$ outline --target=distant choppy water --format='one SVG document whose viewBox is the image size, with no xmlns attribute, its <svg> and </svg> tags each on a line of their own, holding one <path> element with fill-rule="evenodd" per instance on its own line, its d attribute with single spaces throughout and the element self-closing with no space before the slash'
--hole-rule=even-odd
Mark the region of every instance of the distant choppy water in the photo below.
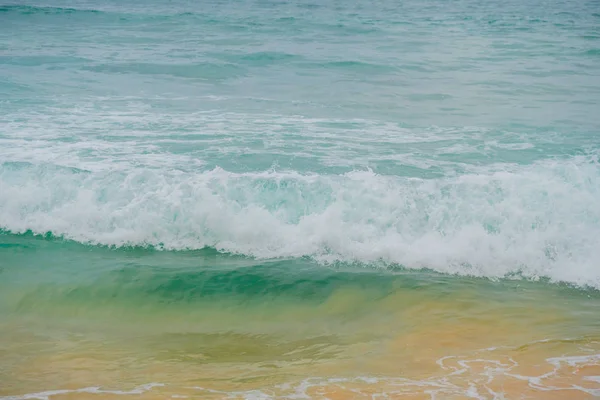
<svg viewBox="0 0 600 400">
<path fill-rule="evenodd" d="M 325 302 L 341 289 L 352 291 L 349 311 L 364 303 L 390 311 L 376 299 L 431 285 L 431 296 L 452 290 L 499 291 L 498 304 L 509 298 L 522 305 L 528 301 L 488 281 L 454 276 L 518 279 L 507 285 L 550 284 L 536 299 L 542 303 L 553 297 L 557 282 L 581 288 L 569 293 L 572 309 L 564 330 L 551 328 L 526 340 L 580 336 L 594 350 L 598 302 L 586 303 L 600 285 L 600 1 L 320 1 L 97 1 L 16 2 L 0 6 L 0 288 L 5 291 L 0 310 L 5 315 L 57 315 L 62 319 L 119 315 L 128 321 L 142 304 L 176 325 L 164 304 L 189 311 L 190 304 L 221 304 L 214 317 L 230 311 L 221 301 L 250 302 L 233 320 L 259 314 L 262 298 L 291 305 Z M 26 393 L 31 381 L 17 382 L 17 360 L 0 376 L 7 384 L 6 395 Z M 285 323 L 310 320 L 310 308 Z M 238 329 L 226 324 L 214 331 L 229 332 Z M 12 333 L 30 326 L 16 321 Z M 268 309 L 275 321 L 284 312 Z M 74 311 L 67 302 L 83 306 Z"/>
</svg>

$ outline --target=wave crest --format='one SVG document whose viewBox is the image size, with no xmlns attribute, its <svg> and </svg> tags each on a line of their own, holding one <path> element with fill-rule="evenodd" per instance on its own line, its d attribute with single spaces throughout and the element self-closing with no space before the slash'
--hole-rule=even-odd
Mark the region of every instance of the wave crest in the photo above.
<svg viewBox="0 0 600 400">
<path fill-rule="evenodd" d="M 440 272 L 492 277 L 515 275 L 531 278 L 547 277 L 552 280 L 599 287 L 600 234 L 600 171 L 597 162 L 582 157 L 564 161 L 547 162 L 440 179 L 419 179 L 377 175 L 369 171 L 356 171 L 341 175 L 303 174 L 292 172 L 232 173 L 219 168 L 199 173 L 142 169 L 96 172 L 29 164 L 3 164 L 0 170 L 0 227 L 14 233 L 31 231 L 37 234 L 51 233 L 84 243 L 114 246 L 151 246 L 172 250 L 209 248 L 263 259 L 283 257 L 310 257 L 322 262 L 349 262 L 398 264 L 410 268 L 429 268 Z"/>
</svg>

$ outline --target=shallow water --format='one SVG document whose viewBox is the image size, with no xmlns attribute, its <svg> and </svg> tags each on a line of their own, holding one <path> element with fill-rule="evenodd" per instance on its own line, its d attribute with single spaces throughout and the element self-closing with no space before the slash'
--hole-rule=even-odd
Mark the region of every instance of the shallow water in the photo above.
<svg viewBox="0 0 600 400">
<path fill-rule="evenodd" d="M 0 340 L 2 396 L 37 392 L 32 398 L 108 398 L 129 393 L 144 398 L 163 398 L 175 395 L 196 398 L 370 398 L 376 395 L 455 398 L 503 398 L 528 395 L 537 398 L 584 398 L 600 395 L 597 380 L 600 375 L 600 323 L 597 317 L 600 295 L 596 290 L 517 279 L 488 280 L 483 278 L 450 276 L 426 270 L 380 269 L 341 264 L 325 266 L 306 259 L 261 261 L 209 251 L 170 252 L 150 250 L 96 248 L 50 238 L 4 235 L 0 293 L 2 318 Z"/>
<path fill-rule="evenodd" d="M 586 399 L 600 396 L 600 165 L 600 113 L 600 6 L 597 1 L 495 2 L 291 1 L 137 1 L 39 1 L 0 5 L 0 399 L 177 398 L 480 398 Z"/>
</svg>

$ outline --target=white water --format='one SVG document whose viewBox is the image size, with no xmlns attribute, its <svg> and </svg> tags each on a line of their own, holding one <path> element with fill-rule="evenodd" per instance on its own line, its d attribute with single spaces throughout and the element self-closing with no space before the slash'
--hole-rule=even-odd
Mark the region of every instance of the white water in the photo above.
<svg viewBox="0 0 600 400">
<path fill-rule="evenodd" d="M 309 256 L 321 262 L 398 263 L 408 268 L 430 268 L 440 272 L 492 277 L 501 277 L 514 274 L 535 279 L 541 277 L 600 288 L 600 169 L 594 157 L 575 157 L 567 160 L 550 160 L 528 165 L 499 165 L 479 168 L 479 172 L 436 179 L 421 179 L 378 175 L 369 171 L 356 171 L 340 175 L 301 174 L 296 172 L 231 173 L 219 168 L 197 173 L 163 169 L 125 168 L 90 172 L 44 164 L 6 163 L 0 167 L 0 223 L 2 228 L 13 233 L 33 232 L 40 235 L 47 232 L 83 243 L 113 246 L 153 246 L 170 250 L 197 249 L 205 247 L 260 258 Z"/>
</svg>

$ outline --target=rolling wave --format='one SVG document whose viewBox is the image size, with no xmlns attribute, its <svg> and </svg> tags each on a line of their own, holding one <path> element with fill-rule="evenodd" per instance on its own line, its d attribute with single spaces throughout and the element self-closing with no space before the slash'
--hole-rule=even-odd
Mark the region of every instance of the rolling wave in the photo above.
<svg viewBox="0 0 600 400">
<path fill-rule="evenodd" d="M 233 173 L 219 168 L 199 173 L 138 168 L 92 172 L 49 165 L 25 163 L 4 163 L 0 169 L 0 227 L 13 233 L 47 233 L 88 244 L 119 247 L 128 246 L 154 247 L 169 250 L 185 250 L 206 248 L 263 259 L 305 257 L 326 263 L 335 262 L 382 263 L 414 268 L 426 268 L 445 273 L 491 277 L 520 276 L 536 279 L 541 277 L 600 288 L 600 274 L 596 268 L 600 259 L 600 210 L 597 206 L 600 196 L 600 171 L 596 158 L 575 157 L 570 159 L 540 162 L 532 165 L 482 169 L 479 173 L 434 179 L 424 179 L 379 175 L 369 171 L 355 171 L 339 175 L 303 174 L 292 171 Z"/>
</svg>

